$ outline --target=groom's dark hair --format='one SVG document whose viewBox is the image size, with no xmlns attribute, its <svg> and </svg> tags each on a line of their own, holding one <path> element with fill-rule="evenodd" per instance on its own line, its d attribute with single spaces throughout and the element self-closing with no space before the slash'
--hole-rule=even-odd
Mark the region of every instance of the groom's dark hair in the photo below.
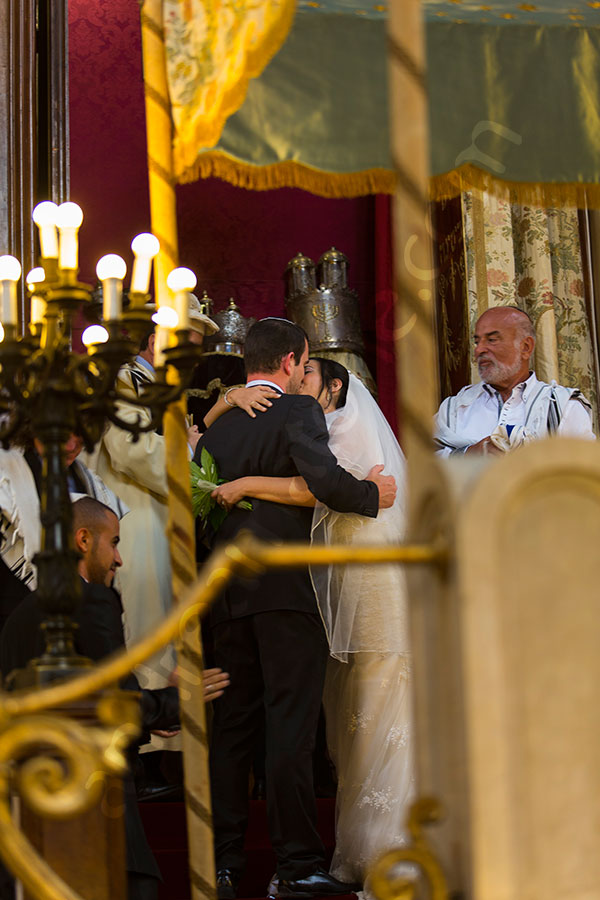
<svg viewBox="0 0 600 900">
<path fill-rule="evenodd" d="M 263 319 L 255 323 L 249 330 L 246 337 L 244 347 L 244 358 L 246 373 L 273 373 L 278 370 L 283 357 L 293 351 L 296 364 L 299 364 L 305 349 L 307 339 L 307 335 L 301 327 L 288 320 L 273 317 Z"/>
</svg>

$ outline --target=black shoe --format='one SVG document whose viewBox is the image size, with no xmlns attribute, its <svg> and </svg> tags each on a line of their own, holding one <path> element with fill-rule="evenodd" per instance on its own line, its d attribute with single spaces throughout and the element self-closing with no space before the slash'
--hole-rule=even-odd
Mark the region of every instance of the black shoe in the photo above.
<svg viewBox="0 0 600 900">
<path fill-rule="evenodd" d="M 178 784 L 163 784 L 161 785 L 144 785 L 137 788 L 137 798 L 139 802 L 182 802 L 184 798 L 183 786 Z"/>
<path fill-rule="evenodd" d="M 235 900 L 237 893 L 237 889 L 239 881 L 239 875 L 231 869 L 223 868 L 216 871 L 216 883 L 218 900 Z"/>
<path fill-rule="evenodd" d="M 350 894 L 362 890 L 362 884 L 342 882 L 319 867 L 315 872 L 302 878 L 291 880 L 279 879 L 277 896 L 281 898 L 306 898 L 318 896 L 329 896 Z"/>
<path fill-rule="evenodd" d="M 266 777 L 255 777 L 254 788 L 253 786 L 252 797 L 253 799 L 259 801 L 265 801 L 266 797 Z"/>
</svg>

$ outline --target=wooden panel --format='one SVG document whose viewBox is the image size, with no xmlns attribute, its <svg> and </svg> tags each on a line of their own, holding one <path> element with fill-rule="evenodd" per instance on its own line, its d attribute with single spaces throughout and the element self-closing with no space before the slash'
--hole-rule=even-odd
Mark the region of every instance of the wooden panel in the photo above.
<svg viewBox="0 0 600 900">
<path fill-rule="evenodd" d="M 24 803 L 21 807 L 21 820 L 23 831 L 42 857 L 65 882 L 87 900 L 125 900 L 126 894 L 125 873 L 125 848 L 122 783 L 120 779 L 110 775 L 107 780 L 105 792 L 99 803 L 78 817 L 64 820 L 43 819 L 33 813 Z M 25 893 L 26 900 L 34 900 L 29 893 Z"/>
</svg>

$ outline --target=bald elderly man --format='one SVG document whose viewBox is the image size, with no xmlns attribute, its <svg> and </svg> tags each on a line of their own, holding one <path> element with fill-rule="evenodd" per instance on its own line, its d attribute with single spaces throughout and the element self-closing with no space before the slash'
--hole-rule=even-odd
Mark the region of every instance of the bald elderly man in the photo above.
<svg viewBox="0 0 600 900">
<path fill-rule="evenodd" d="M 532 321 L 525 312 L 514 307 L 495 307 L 486 311 L 477 321 L 474 336 L 474 353 L 481 382 L 464 387 L 457 395 L 445 398 L 435 417 L 434 434 L 438 455 L 445 457 L 457 454 L 500 454 L 528 440 L 543 438 L 552 434 L 594 440 L 590 404 L 579 390 L 539 381 L 529 365 L 535 346 L 535 332 Z"/>
</svg>

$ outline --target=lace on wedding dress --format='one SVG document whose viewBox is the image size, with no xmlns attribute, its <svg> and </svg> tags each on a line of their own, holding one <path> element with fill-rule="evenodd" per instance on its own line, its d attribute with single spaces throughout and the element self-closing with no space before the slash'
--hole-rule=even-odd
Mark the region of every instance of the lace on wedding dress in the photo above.
<svg viewBox="0 0 600 900">
<path fill-rule="evenodd" d="M 413 734 L 411 700 L 411 666 L 406 585 L 403 571 L 398 565 L 317 567 L 310 572 L 330 644 L 330 650 L 324 695 L 328 748 L 338 774 L 338 791 L 336 803 L 336 845 L 331 868 L 332 874 L 345 881 L 363 880 L 372 861 L 385 851 L 404 844 L 406 814 L 415 791 L 413 775 Z M 398 492 L 393 508 L 380 511 L 376 519 L 337 513 L 318 503 L 313 518 L 312 540 L 316 543 L 397 543 L 403 538 L 405 510 L 405 460 L 394 434 L 369 392 L 355 376 L 351 375 L 346 406 L 326 416 L 330 437 L 329 445 L 341 465 L 357 477 L 363 479 L 374 465 L 385 464 L 384 473 L 395 476 Z"/>
</svg>

